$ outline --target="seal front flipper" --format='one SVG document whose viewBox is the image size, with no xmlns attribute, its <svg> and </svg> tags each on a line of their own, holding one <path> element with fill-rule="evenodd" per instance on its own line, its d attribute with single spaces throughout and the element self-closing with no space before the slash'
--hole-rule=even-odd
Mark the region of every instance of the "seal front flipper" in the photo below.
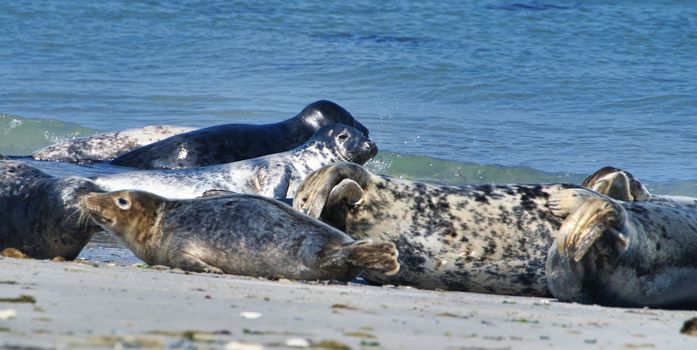
<svg viewBox="0 0 697 350">
<path fill-rule="evenodd" d="M 643 201 L 648 200 L 651 196 L 647 189 L 630 173 L 625 170 L 608 166 L 600 169 L 588 177 L 583 181 L 582 186 L 608 196 L 614 199 L 631 202 L 632 201 Z"/>
<path fill-rule="evenodd" d="M 327 249 L 321 258 L 320 267 L 327 270 L 342 269 L 348 266 L 352 270 L 368 270 L 377 271 L 389 275 L 394 275 L 399 271 L 400 265 L 398 261 L 398 253 L 394 244 L 390 242 L 373 243 L 371 240 L 360 240 L 341 246 Z"/>
<path fill-rule="evenodd" d="M 569 214 L 562 224 L 556 237 L 557 249 L 561 252 L 568 251 L 575 262 L 579 262 L 604 232 L 610 232 L 624 247 L 628 245 L 627 239 L 615 229 L 623 224 L 627 216 L 625 209 L 611 199 L 579 189 L 568 189 L 553 195 L 550 202 L 554 203 L 556 215 L 565 212 Z"/>
<path fill-rule="evenodd" d="M 332 201 L 337 202 L 343 193 L 347 193 L 351 197 L 355 197 L 359 189 L 361 190 L 368 184 L 371 174 L 360 166 L 352 163 L 338 163 L 326 166 L 310 174 L 303 182 L 296 194 L 293 204 L 294 208 L 314 218 L 320 217 L 326 204 L 332 196 Z M 345 179 L 350 179 L 355 185 L 349 182 L 344 182 Z"/>
<path fill-rule="evenodd" d="M 168 266 L 179 268 L 186 271 L 211 273 L 218 274 L 223 274 L 224 272 L 219 268 L 210 265 L 195 256 L 185 252 L 178 252 L 177 254 L 173 254 L 170 259 L 170 263 Z"/>
</svg>

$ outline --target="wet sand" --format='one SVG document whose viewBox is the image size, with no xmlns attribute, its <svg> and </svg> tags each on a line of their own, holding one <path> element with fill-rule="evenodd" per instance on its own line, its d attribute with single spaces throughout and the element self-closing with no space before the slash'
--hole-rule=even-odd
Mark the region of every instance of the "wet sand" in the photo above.
<svg viewBox="0 0 697 350">
<path fill-rule="evenodd" d="M 353 284 L 324 284 L 265 280 L 226 275 L 188 274 L 183 271 L 91 262 L 58 262 L 1 258 L 0 263 L 0 299 L 0 328 L 0 347 L 16 349 L 85 348 L 276 349 L 294 346 L 324 349 L 536 349 L 542 348 L 593 349 L 680 349 L 697 348 L 697 337 L 683 335 L 679 332 L 685 320 L 697 316 L 697 312 L 614 308 L 563 303 L 548 299 L 500 296 L 457 292 L 426 291 L 409 288 L 381 287 Z"/>
</svg>

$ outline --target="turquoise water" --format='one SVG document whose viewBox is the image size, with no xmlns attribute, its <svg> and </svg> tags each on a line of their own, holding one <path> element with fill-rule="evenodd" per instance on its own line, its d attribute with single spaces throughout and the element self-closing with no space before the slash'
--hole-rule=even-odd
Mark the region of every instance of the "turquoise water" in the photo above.
<svg viewBox="0 0 697 350">
<path fill-rule="evenodd" d="M 0 153 L 21 155 L 60 139 L 157 123 L 197 126 L 234 122 L 263 123 L 289 118 L 313 100 L 330 99 L 345 107 L 369 128 L 382 153 L 371 169 L 398 176 L 449 182 L 526 182 L 577 181 L 603 165 L 623 166 L 661 192 L 697 195 L 697 162 L 694 158 L 697 124 L 697 2 L 661 1 L 578 2 L 568 1 L 394 1 L 385 3 L 361 0 L 335 3 L 307 0 L 295 2 L 185 1 L 105 1 L 92 3 L 71 1 L 0 2 L 0 114 L 13 115 L 0 117 Z M 96 173 L 112 170 L 51 164 L 41 165 L 56 173 Z"/>
</svg>

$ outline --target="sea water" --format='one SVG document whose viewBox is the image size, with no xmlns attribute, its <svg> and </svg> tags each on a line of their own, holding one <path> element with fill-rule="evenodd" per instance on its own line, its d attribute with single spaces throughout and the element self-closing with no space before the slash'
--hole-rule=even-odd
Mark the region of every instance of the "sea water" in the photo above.
<svg viewBox="0 0 697 350">
<path fill-rule="evenodd" d="M 114 1 L 84 2 L 56 1 L 0 2 L 0 140 L 0 154 L 23 155 L 51 143 L 98 132 L 160 124 L 202 127 L 226 123 L 267 123 L 288 119 L 314 100 L 329 99 L 345 107 L 368 128 L 381 153 L 368 165 L 371 170 L 394 176 L 458 184 L 489 182 L 576 182 L 606 164 L 626 168 L 657 193 L 697 195 L 697 162 L 694 158 L 697 136 L 697 2 L 663 1 L 395 1 L 380 2 L 361 0 L 348 2 L 302 1 Z M 55 175 L 76 174 L 91 176 L 120 170 L 101 165 L 80 166 L 35 162 L 37 166 Z"/>
</svg>

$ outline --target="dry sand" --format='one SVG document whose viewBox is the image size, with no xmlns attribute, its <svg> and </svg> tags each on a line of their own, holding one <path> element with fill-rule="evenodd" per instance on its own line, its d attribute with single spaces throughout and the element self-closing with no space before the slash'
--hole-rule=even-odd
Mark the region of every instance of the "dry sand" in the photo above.
<svg viewBox="0 0 697 350">
<path fill-rule="evenodd" d="M 697 316 L 697 312 L 614 308 L 562 303 L 547 299 L 419 290 L 408 288 L 383 287 L 349 284 L 319 284 L 254 279 L 228 275 L 188 274 L 181 271 L 100 263 L 58 262 L 1 258 L 0 263 L 0 298 L 10 298 L 0 302 L 0 345 L 10 349 L 87 348 L 273 349 L 293 345 L 327 349 L 493 349 L 585 348 L 590 349 L 697 349 L 697 337 L 683 335 L 679 332 L 685 320 Z"/>
</svg>

